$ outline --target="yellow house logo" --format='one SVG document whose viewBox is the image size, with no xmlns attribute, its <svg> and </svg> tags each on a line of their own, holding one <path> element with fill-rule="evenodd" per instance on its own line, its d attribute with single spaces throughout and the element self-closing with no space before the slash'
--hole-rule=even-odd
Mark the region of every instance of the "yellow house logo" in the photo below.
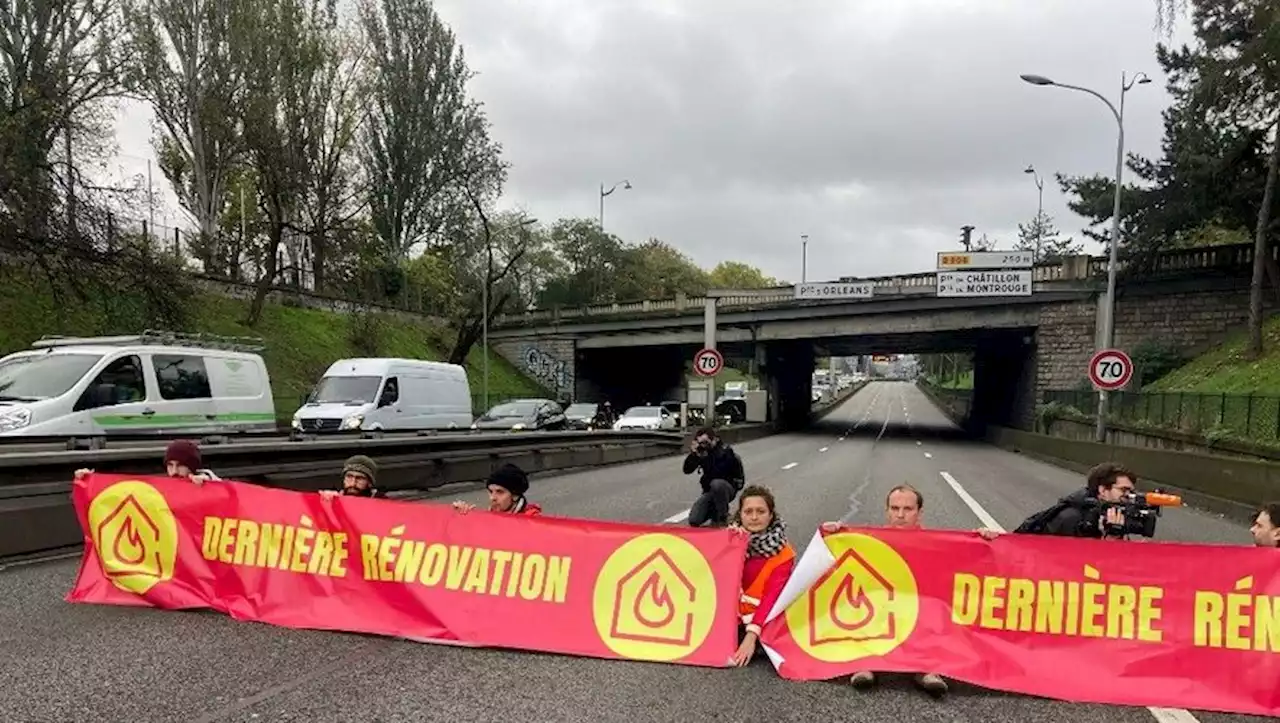
<svg viewBox="0 0 1280 723">
<path fill-rule="evenodd" d="M 622 545 L 606 561 L 596 581 L 593 598 L 594 621 L 601 639 L 611 651 L 625 658 L 664 661 L 677 660 L 694 651 L 704 642 L 713 624 L 716 612 L 716 593 L 714 573 L 701 552 L 688 541 L 670 534 L 658 533 L 640 536 Z"/>
<path fill-rule="evenodd" d="M 140 481 L 123 481 L 112 485 L 96 495 L 89 505 L 88 516 L 91 537 L 104 573 L 118 588 L 139 595 L 144 594 L 156 585 L 172 578 L 177 554 L 177 528 L 176 521 L 163 495 L 151 485 Z"/>
<path fill-rule="evenodd" d="M 825 541 L 835 560 L 831 568 L 811 586 L 805 596 L 787 609 L 788 627 L 796 643 L 811 656 L 824 662 L 845 663 L 868 657 L 884 656 L 906 641 L 915 627 L 919 612 L 918 592 L 914 576 L 904 559 L 889 545 L 871 536 L 855 533 L 841 533 L 827 537 Z"/>
</svg>

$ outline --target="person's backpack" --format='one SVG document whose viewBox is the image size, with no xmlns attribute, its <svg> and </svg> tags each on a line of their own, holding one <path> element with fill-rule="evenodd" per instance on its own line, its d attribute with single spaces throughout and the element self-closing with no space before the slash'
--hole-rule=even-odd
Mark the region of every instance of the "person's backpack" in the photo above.
<svg viewBox="0 0 1280 723">
<path fill-rule="evenodd" d="M 1069 498 L 1063 498 L 1050 507 L 1032 515 L 1022 522 L 1013 532 L 1019 534 L 1046 534 L 1047 526 L 1062 512 L 1073 505 Z"/>
</svg>

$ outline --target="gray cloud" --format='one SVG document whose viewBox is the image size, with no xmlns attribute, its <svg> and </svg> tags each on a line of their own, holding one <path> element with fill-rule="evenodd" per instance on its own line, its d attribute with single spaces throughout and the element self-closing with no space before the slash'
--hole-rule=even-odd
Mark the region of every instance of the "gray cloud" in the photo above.
<svg viewBox="0 0 1280 723">
<path fill-rule="evenodd" d="M 607 198 L 606 227 L 629 241 L 661 237 L 707 267 L 726 259 L 749 262 L 782 279 L 799 280 L 801 234 L 809 234 L 809 279 L 916 272 L 931 268 L 935 251 L 958 246 L 959 226 L 971 224 L 1008 247 L 1035 210 L 1036 188 L 1022 170 L 1030 162 L 1044 175 L 1110 173 L 1114 162 L 1115 123 L 1101 103 L 1081 93 L 1026 85 L 1017 75 L 1031 71 L 1117 96 L 1121 70 L 1144 71 L 1157 80 L 1129 95 L 1125 122 L 1131 150 L 1154 155 L 1160 146 L 1160 112 L 1168 101 L 1153 58 L 1155 7 L 1151 0 L 892 0 L 437 0 L 438 11 L 458 32 L 476 76 L 471 91 L 486 107 L 513 168 L 504 204 L 526 208 L 541 219 L 597 215 L 599 185 L 629 178 L 635 187 Z M 150 113 L 133 103 L 121 115 L 119 174 L 146 174 Z M 1044 205 L 1063 230 L 1077 235 L 1082 224 L 1049 180 Z M 171 191 L 162 189 L 166 203 L 159 223 L 185 226 Z"/>
<path fill-rule="evenodd" d="M 1021 169 L 1033 162 L 1042 174 L 1111 172 L 1116 124 L 1100 102 L 1083 94 L 1024 84 L 1017 74 L 1032 71 L 1117 96 L 1121 70 L 1144 70 L 1158 81 L 1129 95 L 1125 122 L 1132 151 L 1155 153 L 1160 140 L 1160 111 L 1167 102 L 1153 59 L 1155 4 L 1106 0 L 1040 0 L 1034 3 L 972 0 L 845 1 L 651 0 L 439 0 L 439 13 L 457 30 L 477 73 L 472 92 L 485 104 L 513 168 L 507 199 L 544 219 L 597 214 L 599 184 L 629 178 L 635 187 L 607 198 L 606 226 L 626 239 L 663 238 L 706 266 L 731 258 L 757 264 L 771 274 L 794 280 L 800 275 L 800 234 L 809 233 L 809 278 L 921 271 L 930 266 L 935 251 L 956 246 L 961 225 L 969 223 L 1008 246 L 1035 209 L 1037 189 Z M 1076 234 L 1083 221 L 1070 215 L 1056 187 L 1046 186 L 1045 207 L 1065 230 Z"/>
</svg>

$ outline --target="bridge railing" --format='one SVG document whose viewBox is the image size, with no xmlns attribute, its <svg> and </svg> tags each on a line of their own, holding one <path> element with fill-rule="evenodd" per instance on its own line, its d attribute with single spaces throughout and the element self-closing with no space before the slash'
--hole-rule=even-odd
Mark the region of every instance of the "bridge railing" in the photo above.
<svg viewBox="0 0 1280 723">
<path fill-rule="evenodd" d="M 677 313 L 704 308 L 707 297 L 679 294 L 674 298 L 620 303 L 598 304 L 584 307 L 539 309 L 494 317 L 494 324 L 516 324 L 587 317 L 643 313 Z M 1184 272 L 1198 269 L 1247 267 L 1252 263 L 1254 247 L 1251 243 L 1198 248 L 1178 249 L 1162 252 L 1151 261 L 1150 273 L 1157 274 Z M 1081 255 L 1038 264 L 1032 270 L 1033 283 L 1064 282 L 1106 278 L 1108 257 Z M 936 287 L 937 271 L 928 272 L 862 279 L 858 281 L 872 283 L 876 297 L 931 295 Z M 774 305 L 794 301 L 794 286 L 717 294 L 717 308 L 738 308 Z M 1280 247 L 1271 246 L 1272 259 L 1280 260 Z M 1128 264 L 1122 261 L 1121 270 Z"/>
</svg>

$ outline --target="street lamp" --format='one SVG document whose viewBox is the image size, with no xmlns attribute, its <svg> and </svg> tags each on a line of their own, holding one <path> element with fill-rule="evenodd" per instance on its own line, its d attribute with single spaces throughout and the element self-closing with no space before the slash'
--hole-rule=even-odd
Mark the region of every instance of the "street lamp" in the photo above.
<svg viewBox="0 0 1280 723">
<path fill-rule="evenodd" d="M 1100 93 L 1087 88 L 1055 82 L 1041 75 L 1024 74 L 1019 77 L 1027 83 L 1040 86 L 1054 86 L 1087 93 L 1101 100 L 1113 114 L 1118 126 L 1112 226 L 1110 237 L 1107 291 L 1107 299 L 1104 318 L 1102 347 L 1107 348 L 1114 346 L 1114 324 L 1115 294 L 1118 263 L 1118 248 L 1120 241 L 1120 220 L 1122 181 L 1124 161 L 1124 127 L 1123 116 L 1126 94 L 1137 84 L 1146 84 L 1151 82 L 1147 74 L 1139 72 L 1131 79 L 1123 72 L 1122 79 L 1119 109 Z M 1099 390 L 1096 431 L 1096 441 L 1106 442 L 1106 428 L 1105 417 L 1107 410 L 1108 393 L 1104 390 Z"/>
<path fill-rule="evenodd" d="M 801 284 L 805 283 L 807 279 L 807 252 L 808 234 L 801 234 L 802 246 L 802 271 Z"/>
<path fill-rule="evenodd" d="M 489 317 L 489 287 L 491 283 L 493 267 L 492 238 L 486 238 L 486 245 L 487 259 L 485 277 L 482 283 L 482 337 L 483 359 L 483 401 L 484 411 L 488 411 L 490 402 L 489 393 L 489 348 L 488 339 Z M 513 229 L 520 230 L 537 223 L 537 218 L 523 219 L 502 231 Z"/>
<path fill-rule="evenodd" d="M 630 190 L 632 186 L 629 180 L 624 180 L 616 183 L 606 191 L 603 182 L 600 187 L 599 204 L 599 224 L 602 232 L 604 228 L 604 211 L 605 197 L 610 195 L 621 186 L 622 190 Z"/>
<path fill-rule="evenodd" d="M 1041 260 L 1043 227 L 1042 219 L 1043 213 L 1043 181 L 1036 171 L 1033 165 L 1029 165 L 1023 173 L 1032 175 L 1039 194 L 1038 207 L 1035 224 L 1036 232 L 1034 262 L 1038 263 Z"/>
</svg>

